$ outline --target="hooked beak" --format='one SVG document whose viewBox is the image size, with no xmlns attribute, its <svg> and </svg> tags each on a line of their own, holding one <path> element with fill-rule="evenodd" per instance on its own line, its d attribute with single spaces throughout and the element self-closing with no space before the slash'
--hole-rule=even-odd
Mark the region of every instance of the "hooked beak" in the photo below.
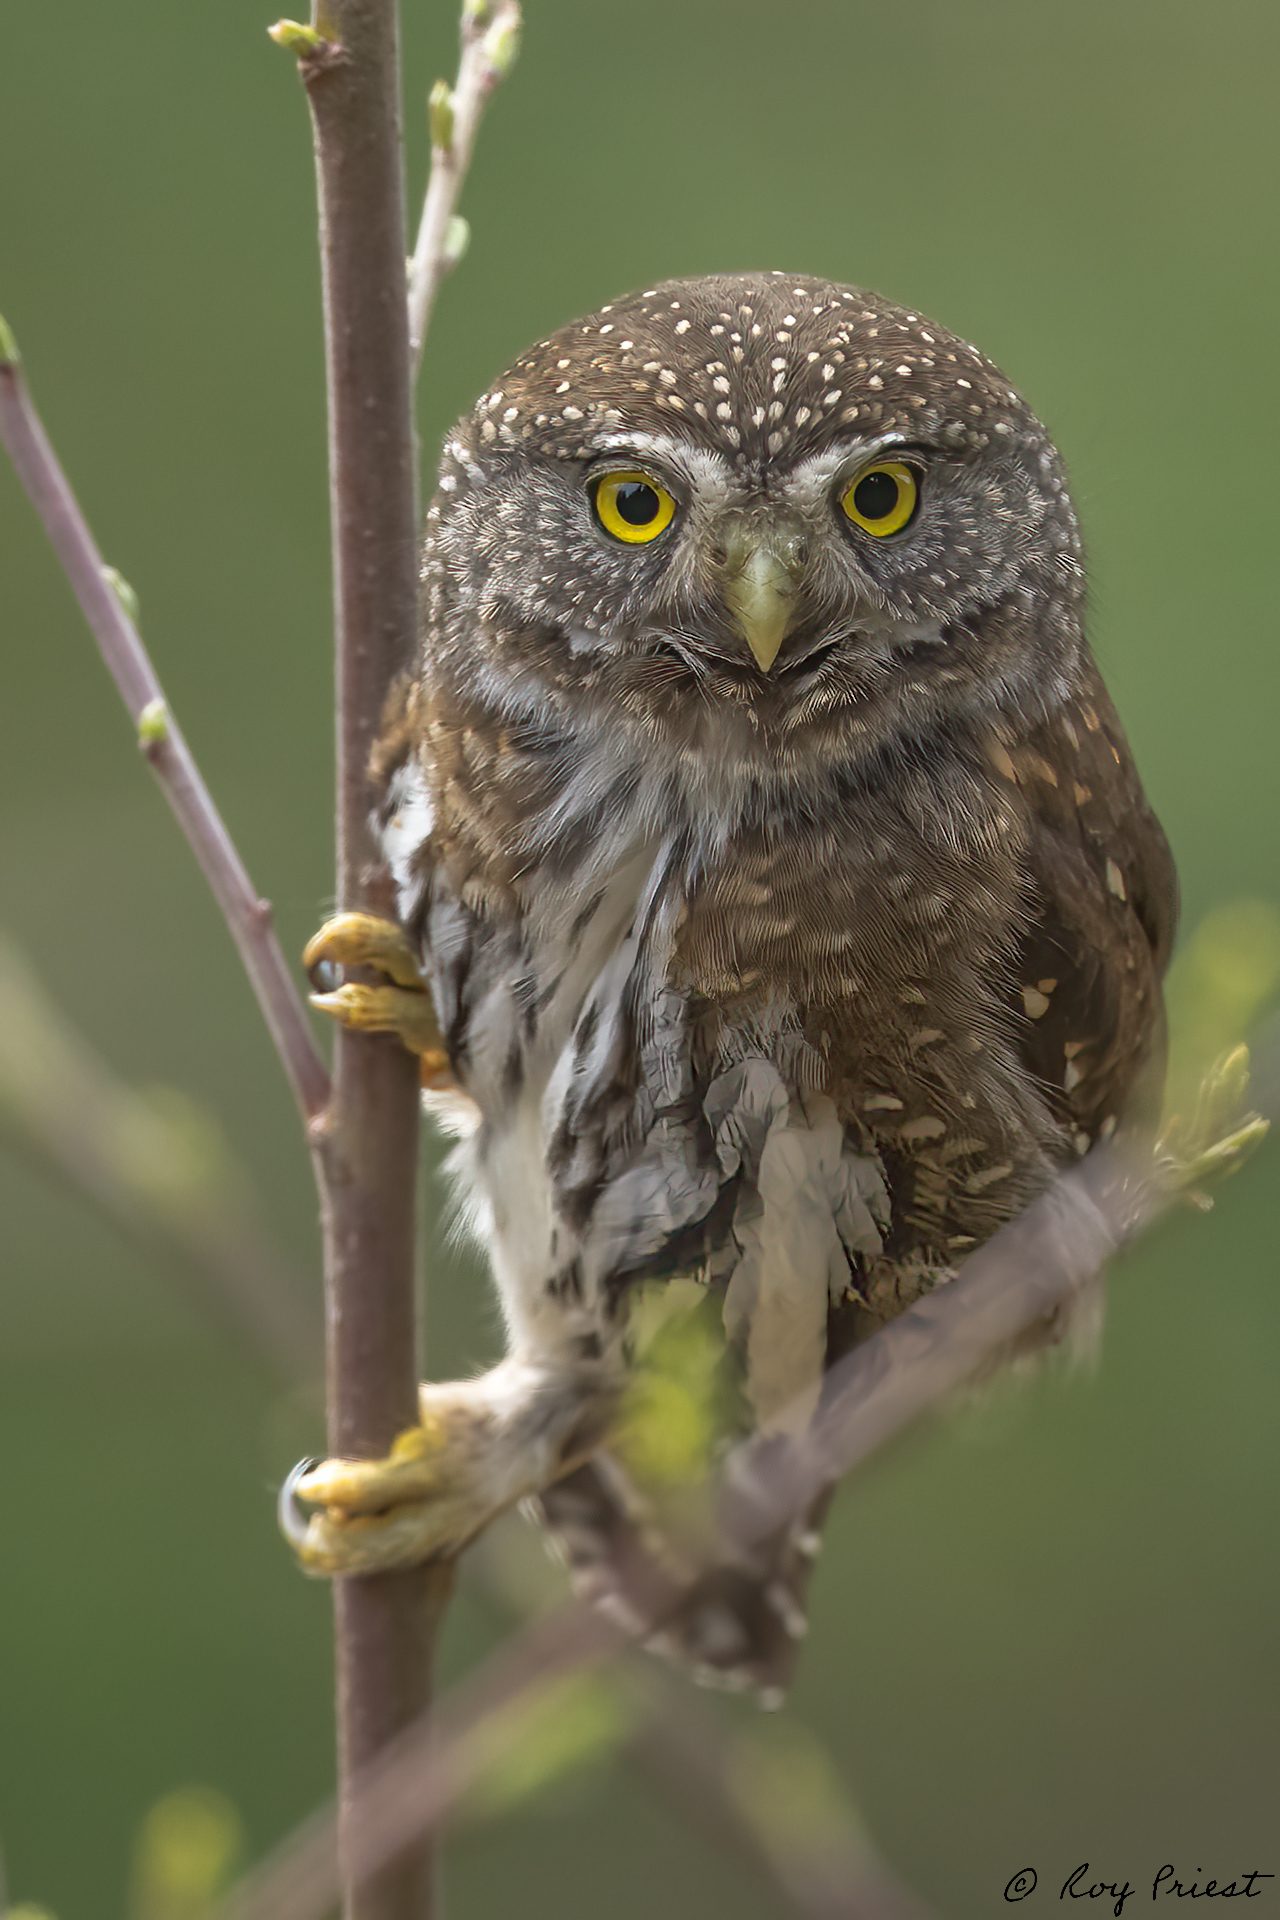
<svg viewBox="0 0 1280 1920">
<path fill-rule="evenodd" d="M 726 561 L 723 597 L 761 672 L 769 674 L 792 622 L 802 558 L 801 543 L 796 533 L 775 526 L 741 523 L 731 528 L 725 539 Z"/>
</svg>

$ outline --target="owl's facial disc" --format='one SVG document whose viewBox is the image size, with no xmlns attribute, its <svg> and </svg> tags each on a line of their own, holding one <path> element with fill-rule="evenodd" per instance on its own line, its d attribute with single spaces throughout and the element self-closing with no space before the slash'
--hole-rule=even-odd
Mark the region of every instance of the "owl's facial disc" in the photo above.
<svg viewBox="0 0 1280 1920">
<path fill-rule="evenodd" d="M 720 563 L 722 596 L 762 673 L 770 673 L 795 615 L 798 592 L 808 546 L 799 523 L 778 516 L 765 521 L 749 516 L 736 516 L 725 522 L 716 545 L 716 559 Z"/>
</svg>

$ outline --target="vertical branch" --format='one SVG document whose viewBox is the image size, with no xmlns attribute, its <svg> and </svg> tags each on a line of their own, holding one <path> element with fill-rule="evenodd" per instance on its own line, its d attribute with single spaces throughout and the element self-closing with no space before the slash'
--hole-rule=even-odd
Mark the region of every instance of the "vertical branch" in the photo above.
<svg viewBox="0 0 1280 1920">
<path fill-rule="evenodd" d="M 337 898 L 340 908 L 392 914 L 394 907 L 368 823 L 367 763 L 388 684 L 409 658 L 416 617 L 417 505 L 406 311 L 398 21 L 395 0 L 318 0 L 306 44 L 297 47 L 313 118 L 319 196 L 326 346 L 336 633 L 337 727 Z M 332 1103 L 313 1133 L 320 1162 L 325 1259 L 330 1449 L 344 1455 L 378 1456 L 417 1415 L 418 1346 L 413 1273 L 419 1089 L 415 1065 L 395 1041 L 338 1031 Z M 428 1704 L 435 1630 L 449 1589 L 447 1573 L 415 1571 L 338 1583 L 335 1598 L 340 1852 L 352 1859 L 351 1791 L 358 1773 Z M 425 1837 L 377 1877 L 353 1886 L 354 1869 L 345 1874 L 347 1920 L 421 1920 L 431 1909 L 430 1841 Z"/>
</svg>

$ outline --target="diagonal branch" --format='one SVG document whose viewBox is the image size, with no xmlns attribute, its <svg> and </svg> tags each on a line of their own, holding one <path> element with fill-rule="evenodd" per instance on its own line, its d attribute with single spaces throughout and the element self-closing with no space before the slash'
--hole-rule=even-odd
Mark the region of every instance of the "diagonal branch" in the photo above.
<svg viewBox="0 0 1280 1920">
<path fill-rule="evenodd" d="M 968 1260 L 956 1280 L 921 1300 L 836 1364 L 828 1376 L 822 1411 L 807 1433 L 783 1449 L 748 1441 L 733 1452 L 718 1480 L 718 1537 L 708 1542 L 698 1576 L 715 1565 L 738 1564 L 784 1523 L 805 1514 L 817 1494 L 865 1463 L 915 1421 L 937 1408 L 1089 1285 L 1118 1250 L 1167 1213 L 1183 1189 L 1160 1152 L 1097 1148 Z M 626 1628 L 583 1601 L 568 1602 L 531 1626 L 403 1737 L 357 1785 L 352 1800 L 365 1870 L 389 1860 L 424 1828 L 440 1826 L 476 1782 L 486 1748 L 486 1723 L 554 1678 L 596 1668 L 654 1630 L 678 1607 L 684 1592 L 640 1566 L 629 1592 L 636 1623 Z M 218 1920 L 319 1920 L 332 1896 L 333 1815 L 321 1811 L 247 1881 Z M 1276 1107 L 1277 1053 L 1268 1049 L 1259 1104 L 1267 1111 Z"/>
<path fill-rule="evenodd" d="M 226 919 L 303 1118 L 308 1122 L 323 1110 L 329 1091 L 327 1071 L 312 1039 L 309 1023 L 273 929 L 269 904 L 258 895 L 165 700 L 163 690 L 119 585 L 106 566 L 32 401 L 11 334 L 0 321 L 0 438 L 47 534 L 136 729 L 140 745 Z"/>
</svg>

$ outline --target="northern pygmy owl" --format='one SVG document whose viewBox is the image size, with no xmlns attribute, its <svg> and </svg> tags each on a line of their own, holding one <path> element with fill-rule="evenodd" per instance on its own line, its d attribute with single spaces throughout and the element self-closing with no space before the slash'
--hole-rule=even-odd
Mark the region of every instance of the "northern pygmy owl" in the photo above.
<svg viewBox="0 0 1280 1920">
<path fill-rule="evenodd" d="M 459 1434 L 445 1477 L 429 1462 L 420 1548 L 450 1549 L 502 1505 L 538 1492 L 579 1569 L 604 1591 L 633 1509 L 607 1435 L 629 1361 L 628 1304 L 643 1281 L 694 1275 L 715 1294 L 754 1423 L 793 1425 L 812 1412 L 829 1358 L 935 1286 L 1065 1165 L 1157 1097 L 1163 1051 L 1161 986 L 1175 919 L 1175 873 L 1085 637 L 1082 547 L 1059 456 L 1040 422 L 983 353 L 933 323 L 863 290 L 780 273 L 675 281 L 623 299 L 539 342 L 495 382 L 448 439 L 426 531 L 421 658 L 392 699 L 374 770 L 383 840 L 456 1085 L 456 1177 L 489 1251 L 508 1330 L 509 1358 L 478 1382 L 423 1390 L 436 1427 Z M 703 1666 L 776 1678 L 793 1635 L 810 1533 L 688 1617 L 677 1637 Z M 311 1497 L 344 1499 L 322 1470 Z"/>
</svg>

